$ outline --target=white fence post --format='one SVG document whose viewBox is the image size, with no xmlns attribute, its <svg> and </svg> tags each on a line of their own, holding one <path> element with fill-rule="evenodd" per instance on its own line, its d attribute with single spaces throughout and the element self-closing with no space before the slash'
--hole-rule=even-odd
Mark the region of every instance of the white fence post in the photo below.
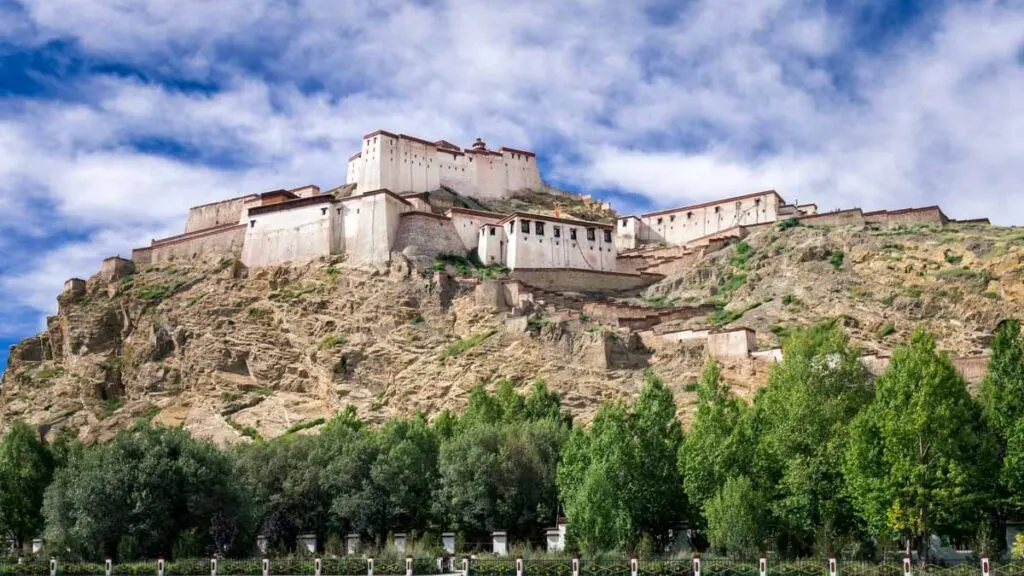
<svg viewBox="0 0 1024 576">
<path fill-rule="evenodd" d="M 634 554 L 630 559 L 630 568 L 631 576 L 638 576 L 638 559 Z"/>
<path fill-rule="evenodd" d="M 367 575 L 370 576 L 374 576 L 374 558 L 371 557 L 367 559 Z"/>
<path fill-rule="evenodd" d="M 165 572 L 165 562 L 163 558 L 158 558 L 157 563 L 157 576 L 164 576 Z"/>
<path fill-rule="evenodd" d="M 699 555 L 695 554 L 693 558 L 693 572 L 694 576 L 701 576 L 701 560 Z"/>
<path fill-rule="evenodd" d="M 405 572 L 406 576 L 413 576 L 413 560 L 411 556 L 407 556 L 405 562 Z"/>
<path fill-rule="evenodd" d="M 262 576 L 269 576 L 270 568 L 270 562 L 269 558 L 265 557 L 262 560 Z"/>
<path fill-rule="evenodd" d="M 50 576 L 56 576 L 57 572 L 57 561 L 55 558 L 51 558 L 49 565 L 50 571 Z"/>
<path fill-rule="evenodd" d="M 572 576 L 580 576 L 580 561 L 579 557 L 575 556 L 572 559 Z"/>
<path fill-rule="evenodd" d="M 904 576 L 911 576 L 911 560 L 909 556 L 905 556 L 903 559 L 903 570 Z"/>
<path fill-rule="evenodd" d="M 104 572 L 105 576 L 111 576 L 112 572 L 112 561 L 110 558 L 106 558 L 108 559 L 105 559 L 104 568 Z"/>
<path fill-rule="evenodd" d="M 218 576 L 218 562 L 217 558 L 211 558 L 211 576 Z"/>
<path fill-rule="evenodd" d="M 322 561 L 320 557 L 318 557 L 314 559 L 315 576 L 321 576 L 322 570 Z"/>
<path fill-rule="evenodd" d="M 516 576 L 524 576 L 524 562 L 522 556 L 517 556 L 516 561 Z"/>
<path fill-rule="evenodd" d="M 990 565 L 989 558 L 983 557 L 981 561 L 982 576 L 990 576 Z"/>
<path fill-rule="evenodd" d="M 837 562 L 836 558 L 831 558 L 831 556 L 828 560 L 828 564 L 829 576 L 837 576 L 838 569 L 837 566 Z"/>
<path fill-rule="evenodd" d="M 767 560 L 765 556 L 761 556 L 759 559 L 759 576 L 767 576 Z"/>
</svg>

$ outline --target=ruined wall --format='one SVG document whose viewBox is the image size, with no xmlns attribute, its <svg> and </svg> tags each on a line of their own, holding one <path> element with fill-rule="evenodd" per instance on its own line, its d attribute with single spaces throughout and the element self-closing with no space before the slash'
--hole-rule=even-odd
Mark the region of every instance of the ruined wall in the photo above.
<svg viewBox="0 0 1024 576">
<path fill-rule="evenodd" d="M 135 272 L 135 264 L 130 260 L 117 257 L 111 257 L 103 260 L 99 274 L 102 279 L 107 282 L 111 282 L 130 275 Z"/>
<path fill-rule="evenodd" d="M 718 332 L 710 332 L 707 337 L 707 346 L 708 354 L 714 358 L 746 358 L 756 347 L 756 335 L 754 331 L 746 329 Z"/>
<path fill-rule="evenodd" d="M 245 202 L 259 197 L 250 195 L 194 207 L 190 208 L 185 233 L 191 233 L 226 224 L 239 224 Z"/>
<path fill-rule="evenodd" d="M 402 251 L 408 248 L 414 249 L 416 254 L 433 258 L 441 254 L 465 255 L 465 251 L 463 243 L 451 220 L 444 216 L 424 212 L 410 211 L 401 214 L 397 238 L 393 251 Z"/>
<path fill-rule="evenodd" d="M 149 247 L 133 249 L 132 260 L 136 266 L 184 259 L 240 257 L 245 239 L 245 225 L 235 224 L 170 238 L 155 242 Z"/>
<path fill-rule="evenodd" d="M 863 225 L 866 221 L 863 212 L 859 209 L 851 209 L 833 212 L 821 213 L 814 215 L 800 217 L 799 220 L 802 224 L 813 225 L 825 225 L 829 226 L 844 225 Z"/>
<path fill-rule="evenodd" d="M 510 274 L 511 278 L 540 289 L 552 291 L 568 291 L 594 293 L 609 293 L 646 287 L 662 279 L 661 275 L 637 275 L 603 271 L 560 268 L 540 269 L 525 269 L 521 268 L 513 270 Z"/>
</svg>

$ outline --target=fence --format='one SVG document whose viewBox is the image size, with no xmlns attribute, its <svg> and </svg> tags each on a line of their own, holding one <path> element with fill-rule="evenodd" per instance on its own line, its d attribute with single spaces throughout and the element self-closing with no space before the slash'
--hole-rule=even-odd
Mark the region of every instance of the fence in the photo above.
<svg viewBox="0 0 1024 576">
<path fill-rule="evenodd" d="M 78 563 L 36 559 L 14 562 L 0 560 L 0 576 L 432 576 L 453 573 L 457 576 L 1024 576 L 1024 562 L 991 563 L 987 560 L 950 566 L 823 560 L 775 561 L 760 560 L 750 561 L 710 558 L 593 560 L 589 559 L 455 558 L 437 558 L 375 559 L 350 556 L 312 559 L 292 558 L 258 559 L 185 559 L 171 562 L 160 560 L 129 563 Z"/>
</svg>

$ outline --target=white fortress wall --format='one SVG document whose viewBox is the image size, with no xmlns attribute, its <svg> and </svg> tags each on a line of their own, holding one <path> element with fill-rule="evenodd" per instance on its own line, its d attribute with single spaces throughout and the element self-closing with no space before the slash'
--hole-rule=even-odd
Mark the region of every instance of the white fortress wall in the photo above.
<svg viewBox="0 0 1024 576">
<path fill-rule="evenodd" d="M 694 205 L 644 214 L 640 216 L 641 222 L 633 235 L 641 242 L 654 243 L 660 242 L 677 245 L 741 225 L 751 225 L 776 221 L 778 214 L 778 209 L 784 202 L 775 191 L 770 190 L 762 192 Z"/>
<path fill-rule="evenodd" d="M 342 244 L 343 250 L 353 261 L 365 263 L 381 263 L 390 261 L 390 253 L 397 240 L 401 213 L 410 209 L 410 203 L 388 191 L 377 191 L 340 200 L 337 207 L 342 209 L 341 213 L 343 236 Z"/>
<path fill-rule="evenodd" d="M 506 257 L 507 237 L 505 233 L 506 228 L 500 224 L 489 224 L 481 227 L 479 231 L 477 252 L 480 261 L 486 265 L 493 265 L 506 264 Z"/>
<path fill-rule="evenodd" d="M 247 195 L 222 201 L 197 206 L 190 208 L 186 225 L 185 233 L 191 233 L 221 225 L 239 222 L 245 204 L 259 199 L 259 195 Z"/>
<path fill-rule="evenodd" d="M 332 231 L 331 197 L 324 196 L 307 198 L 270 206 L 250 209 L 241 261 L 247 266 L 254 267 L 278 264 L 286 262 L 299 263 L 331 254 L 332 246 L 337 248 Z"/>
<path fill-rule="evenodd" d="M 506 265 L 510 268 L 574 268 L 611 271 L 615 270 L 616 253 L 611 226 L 588 222 L 569 221 L 538 216 L 517 214 L 510 220 L 504 223 L 508 244 Z"/>
<path fill-rule="evenodd" d="M 477 248 L 479 242 L 481 226 L 485 224 L 496 224 L 502 221 L 507 215 L 456 208 L 452 208 L 447 213 L 456 231 L 464 246 L 464 251 L 468 252 Z"/>
</svg>

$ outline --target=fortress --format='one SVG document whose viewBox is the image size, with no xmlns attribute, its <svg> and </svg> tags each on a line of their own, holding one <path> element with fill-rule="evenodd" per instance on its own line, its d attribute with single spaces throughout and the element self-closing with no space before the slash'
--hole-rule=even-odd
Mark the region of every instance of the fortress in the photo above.
<svg viewBox="0 0 1024 576">
<path fill-rule="evenodd" d="M 300 262 L 340 254 L 353 263 L 375 264 L 388 263 L 396 252 L 412 258 L 432 259 L 442 254 L 465 255 L 475 252 L 483 264 L 505 267 L 545 289 L 631 289 L 652 283 L 672 268 L 779 220 L 794 219 L 811 224 L 900 224 L 919 221 L 941 225 L 950 221 L 937 206 L 908 210 L 865 212 L 858 209 L 819 213 L 815 204 L 788 204 L 774 189 L 603 222 L 568 217 L 556 208 L 551 215 L 490 209 L 484 202 L 500 202 L 525 191 L 545 191 L 569 199 L 568 194 L 548 187 L 541 178 L 535 153 L 504 147 L 492 152 L 479 138 L 465 150 L 445 140 L 433 141 L 380 130 L 364 135 L 361 150 L 348 159 L 346 185 L 322 192 L 315 184 L 243 196 L 190 208 L 184 234 L 152 241 L 150 245 L 133 250 L 132 259 L 137 265 L 212 256 L 237 258 L 248 268 Z"/>
</svg>

